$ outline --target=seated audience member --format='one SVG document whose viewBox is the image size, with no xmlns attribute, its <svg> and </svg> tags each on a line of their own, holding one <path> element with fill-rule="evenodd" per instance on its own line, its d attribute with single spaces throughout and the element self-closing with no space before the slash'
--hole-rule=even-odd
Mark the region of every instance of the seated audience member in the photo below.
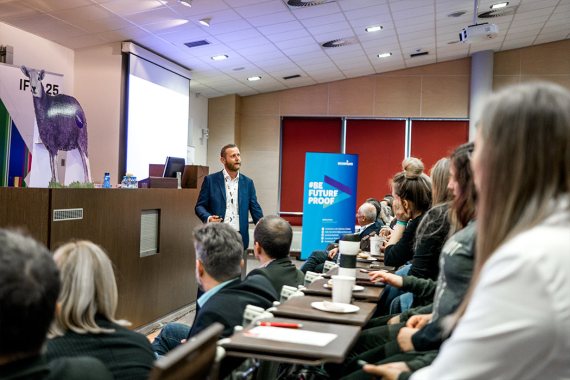
<svg viewBox="0 0 570 380">
<path fill-rule="evenodd" d="M 426 222 L 422 222 L 432 205 L 432 181 L 423 171 L 424 165 L 419 159 L 411 157 L 406 159 L 402 162 L 403 171 L 396 174 L 392 180 L 392 188 L 394 199 L 394 207 L 398 221 L 394 229 L 391 233 L 385 249 L 384 264 L 390 266 L 401 267 L 396 273 L 400 275 L 410 274 L 422 278 L 437 278 L 438 270 L 438 256 L 449 232 L 449 224 L 445 214 L 437 209 L 430 213 Z M 390 313 L 391 307 L 395 306 L 400 310 L 411 306 L 411 299 L 404 303 L 400 302 L 392 305 L 393 301 L 404 292 L 391 286 L 387 286 L 382 295 L 374 315 L 381 316 Z M 449 171 L 445 165 L 436 165 L 434 171 Z M 446 183 L 440 181 L 435 184 L 442 188 L 446 189 Z M 417 299 L 412 305 L 419 306 Z M 440 193 L 444 193 L 443 189 Z"/>
<path fill-rule="evenodd" d="M 241 281 L 241 271 L 243 248 L 240 234 L 228 224 L 222 223 L 209 223 L 195 229 L 193 233 L 196 256 L 196 280 L 204 292 L 197 302 L 200 306 L 192 326 L 179 323 L 170 323 L 166 325 L 152 343 L 154 351 L 159 355 L 163 355 L 178 346 L 181 342 L 194 336 L 214 322 L 218 322 L 224 325 L 223 337 L 229 337 L 233 332 L 234 326 L 241 325 L 244 310 L 247 305 L 254 305 L 265 309 L 271 307 L 278 296 L 270 281 L 264 275 L 252 275 Z"/>
<path fill-rule="evenodd" d="M 372 204 L 375 207 L 377 216 L 376 220 L 380 225 L 382 227 L 386 225 L 388 224 L 386 223 L 385 222 L 383 216 L 382 218 L 382 213 L 383 211 L 381 202 L 379 201 L 375 198 L 369 198 L 364 202 Z"/>
<path fill-rule="evenodd" d="M 370 236 L 378 233 L 381 227 L 377 219 L 376 209 L 372 203 L 364 202 L 358 209 L 356 215 L 357 222 L 361 227 L 361 231 L 359 232 L 360 240 L 360 247 L 362 251 L 370 251 Z M 337 243 L 330 244 L 325 251 L 314 251 L 303 265 L 300 270 L 305 273 L 308 271 L 318 272 L 319 273 L 323 271 L 325 261 L 330 260 L 336 260 L 338 255 L 338 240 Z"/>
<path fill-rule="evenodd" d="M 370 328 L 363 331 L 350 355 L 351 359 L 346 365 L 346 373 L 352 372 L 346 379 L 366 379 L 371 376 L 356 368 L 357 360 L 380 363 L 399 362 L 398 366 L 407 370 L 416 370 L 430 364 L 435 356 L 432 351 L 439 349 L 444 339 L 442 320 L 456 311 L 464 298 L 470 282 L 474 266 L 475 216 L 475 207 L 476 195 L 470 163 L 470 157 L 473 151 L 473 143 L 466 143 L 457 148 L 451 156 L 449 187 L 454 197 L 449 214 L 452 235 L 442 249 L 440 260 L 441 270 L 437 283 L 429 279 L 422 279 L 411 276 L 399 276 L 387 273 L 376 273 L 371 276 L 374 282 L 380 280 L 396 287 L 411 291 L 421 297 L 431 296 L 434 305 L 418 309 L 414 315 L 401 318 L 398 323 Z"/>
<path fill-rule="evenodd" d="M 259 220 L 255 227 L 254 234 L 254 254 L 261 264 L 260 268 L 251 271 L 247 276 L 252 276 L 260 274 L 266 277 L 272 284 L 278 294 L 281 294 L 281 288 L 285 285 L 296 287 L 303 284 L 304 280 L 304 273 L 298 270 L 289 257 L 290 248 L 293 234 L 290 224 L 285 220 L 277 216 L 266 216 Z"/>
<path fill-rule="evenodd" d="M 468 295 L 456 314 L 455 329 L 432 364 L 412 374 L 411 379 L 562 379 L 570 379 L 570 219 L 570 91 L 559 86 L 545 83 L 531 83 L 507 88 L 489 98 L 476 134 L 472 164 L 478 195 L 478 220 L 485 221 L 478 226 L 474 280 Z M 365 366 L 365 371 L 391 380 L 399 377 L 401 368 Z"/>
<path fill-rule="evenodd" d="M 129 323 L 125 321 L 118 321 L 115 317 L 118 298 L 116 282 L 111 261 L 100 247 L 89 241 L 69 242 L 57 249 L 54 254 L 54 259 L 61 273 L 61 290 L 58 300 L 58 307 L 47 345 L 47 359 L 51 360 L 64 357 L 85 356 L 95 357 L 103 362 L 116 379 L 147 379 L 155 358 L 148 339 L 144 336 L 126 328 Z"/>
<path fill-rule="evenodd" d="M 48 329 L 53 319 L 60 286 L 59 273 L 49 251 L 34 240 L 14 232 L 0 229 L 0 379 L 21 380 L 98 380 L 110 380 L 114 378 L 100 361 L 94 358 L 83 357 L 59 359 L 48 364 L 42 352 Z"/>
</svg>

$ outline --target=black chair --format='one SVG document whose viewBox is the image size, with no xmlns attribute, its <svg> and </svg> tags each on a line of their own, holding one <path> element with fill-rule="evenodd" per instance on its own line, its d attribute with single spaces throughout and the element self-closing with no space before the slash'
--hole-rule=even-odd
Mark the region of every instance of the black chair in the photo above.
<svg viewBox="0 0 570 380">
<path fill-rule="evenodd" d="M 181 345 L 169 352 L 163 357 L 157 360 L 150 374 L 149 380 L 177 380 L 181 379 L 196 380 L 203 380 L 208 378 L 211 370 L 214 366 L 216 356 L 217 342 L 224 328 L 222 324 L 216 322 L 187 342 Z"/>
</svg>

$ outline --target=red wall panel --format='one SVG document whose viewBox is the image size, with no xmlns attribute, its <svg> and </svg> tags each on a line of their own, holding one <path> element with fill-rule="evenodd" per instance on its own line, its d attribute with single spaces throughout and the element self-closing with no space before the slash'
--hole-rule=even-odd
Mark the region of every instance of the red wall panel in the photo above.
<svg viewBox="0 0 570 380">
<path fill-rule="evenodd" d="M 401 165 L 405 152 L 405 120 L 347 120 L 346 153 L 359 155 L 357 194 L 357 205 L 363 203 L 367 198 L 372 197 L 381 200 L 384 195 L 391 192 L 390 181 L 394 174 L 401 170 Z"/>
<path fill-rule="evenodd" d="M 447 156 L 459 145 L 468 141 L 469 125 L 469 121 L 431 120 L 412 120 L 411 135 L 411 156 L 421 158 L 424 164 L 427 172 L 429 175 L 429 169 L 441 158 Z"/>
<path fill-rule="evenodd" d="M 341 145 L 341 118 L 284 118 L 282 124 L 281 181 L 280 212 L 303 212 L 303 196 L 305 157 L 305 152 L 326 152 L 339 153 Z M 291 217 L 283 215 L 293 225 L 301 225 L 302 217 Z"/>
</svg>

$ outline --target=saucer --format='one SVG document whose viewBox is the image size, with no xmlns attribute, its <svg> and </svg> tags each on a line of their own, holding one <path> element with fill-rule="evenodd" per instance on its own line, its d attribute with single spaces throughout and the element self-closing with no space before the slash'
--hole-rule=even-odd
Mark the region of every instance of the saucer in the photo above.
<svg viewBox="0 0 570 380">
<path fill-rule="evenodd" d="M 361 309 L 356 305 L 340 303 L 335 303 L 327 301 L 321 302 L 312 302 L 310 307 L 323 311 L 337 313 L 352 313 L 356 312 Z"/>
<path fill-rule="evenodd" d="M 353 288 L 353 292 L 357 292 L 365 290 L 364 289 L 364 287 L 360 285 L 354 285 Z M 328 289 L 332 289 L 332 284 L 330 283 L 325 283 L 323 286 Z"/>
</svg>

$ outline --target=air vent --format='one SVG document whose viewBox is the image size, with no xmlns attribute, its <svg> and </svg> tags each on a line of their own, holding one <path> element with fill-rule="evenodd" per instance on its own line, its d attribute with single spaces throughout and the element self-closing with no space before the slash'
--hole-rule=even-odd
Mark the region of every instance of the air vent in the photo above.
<svg viewBox="0 0 570 380">
<path fill-rule="evenodd" d="M 410 57 L 413 58 L 420 56 L 428 55 L 430 53 L 426 51 L 422 51 L 424 52 L 419 52 L 410 54 Z"/>
<path fill-rule="evenodd" d="M 327 48 L 332 48 L 345 46 L 354 44 L 357 41 L 353 38 L 340 38 L 342 39 L 337 39 L 328 41 L 321 44 L 322 47 Z"/>
<path fill-rule="evenodd" d="M 195 41 L 184 43 L 187 47 L 192 48 L 202 46 L 211 44 L 208 41 L 204 40 L 197 40 L 199 41 Z"/>
<path fill-rule="evenodd" d="M 484 12 L 478 14 L 478 17 L 484 19 L 493 18 L 505 16 L 512 15 L 515 13 L 517 6 L 512 6 L 514 7 L 508 7 L 496 9 Z"/>
<path fill-rule="evenodd" d="M 53 222 L 60 221 L 79 220 L 83 219 L 83 209 L 81 208 L 77 208 L 73 209 L 57 209 L 53 210 Z"/>
<path fill-rule="evenodd" d="M 306 7 L 322 5 L 323 4 L 332 2 L 335 0 L 284 0 L 284 1 L 288 6 L 293 7 Z"/>
<path fill-rule="evenodd" d="M 287 80 L 301 77 L 301 75 L 297 74 L 296 75 L 292 75 L 283 77 L 284 80 Z"/>
</svg>

